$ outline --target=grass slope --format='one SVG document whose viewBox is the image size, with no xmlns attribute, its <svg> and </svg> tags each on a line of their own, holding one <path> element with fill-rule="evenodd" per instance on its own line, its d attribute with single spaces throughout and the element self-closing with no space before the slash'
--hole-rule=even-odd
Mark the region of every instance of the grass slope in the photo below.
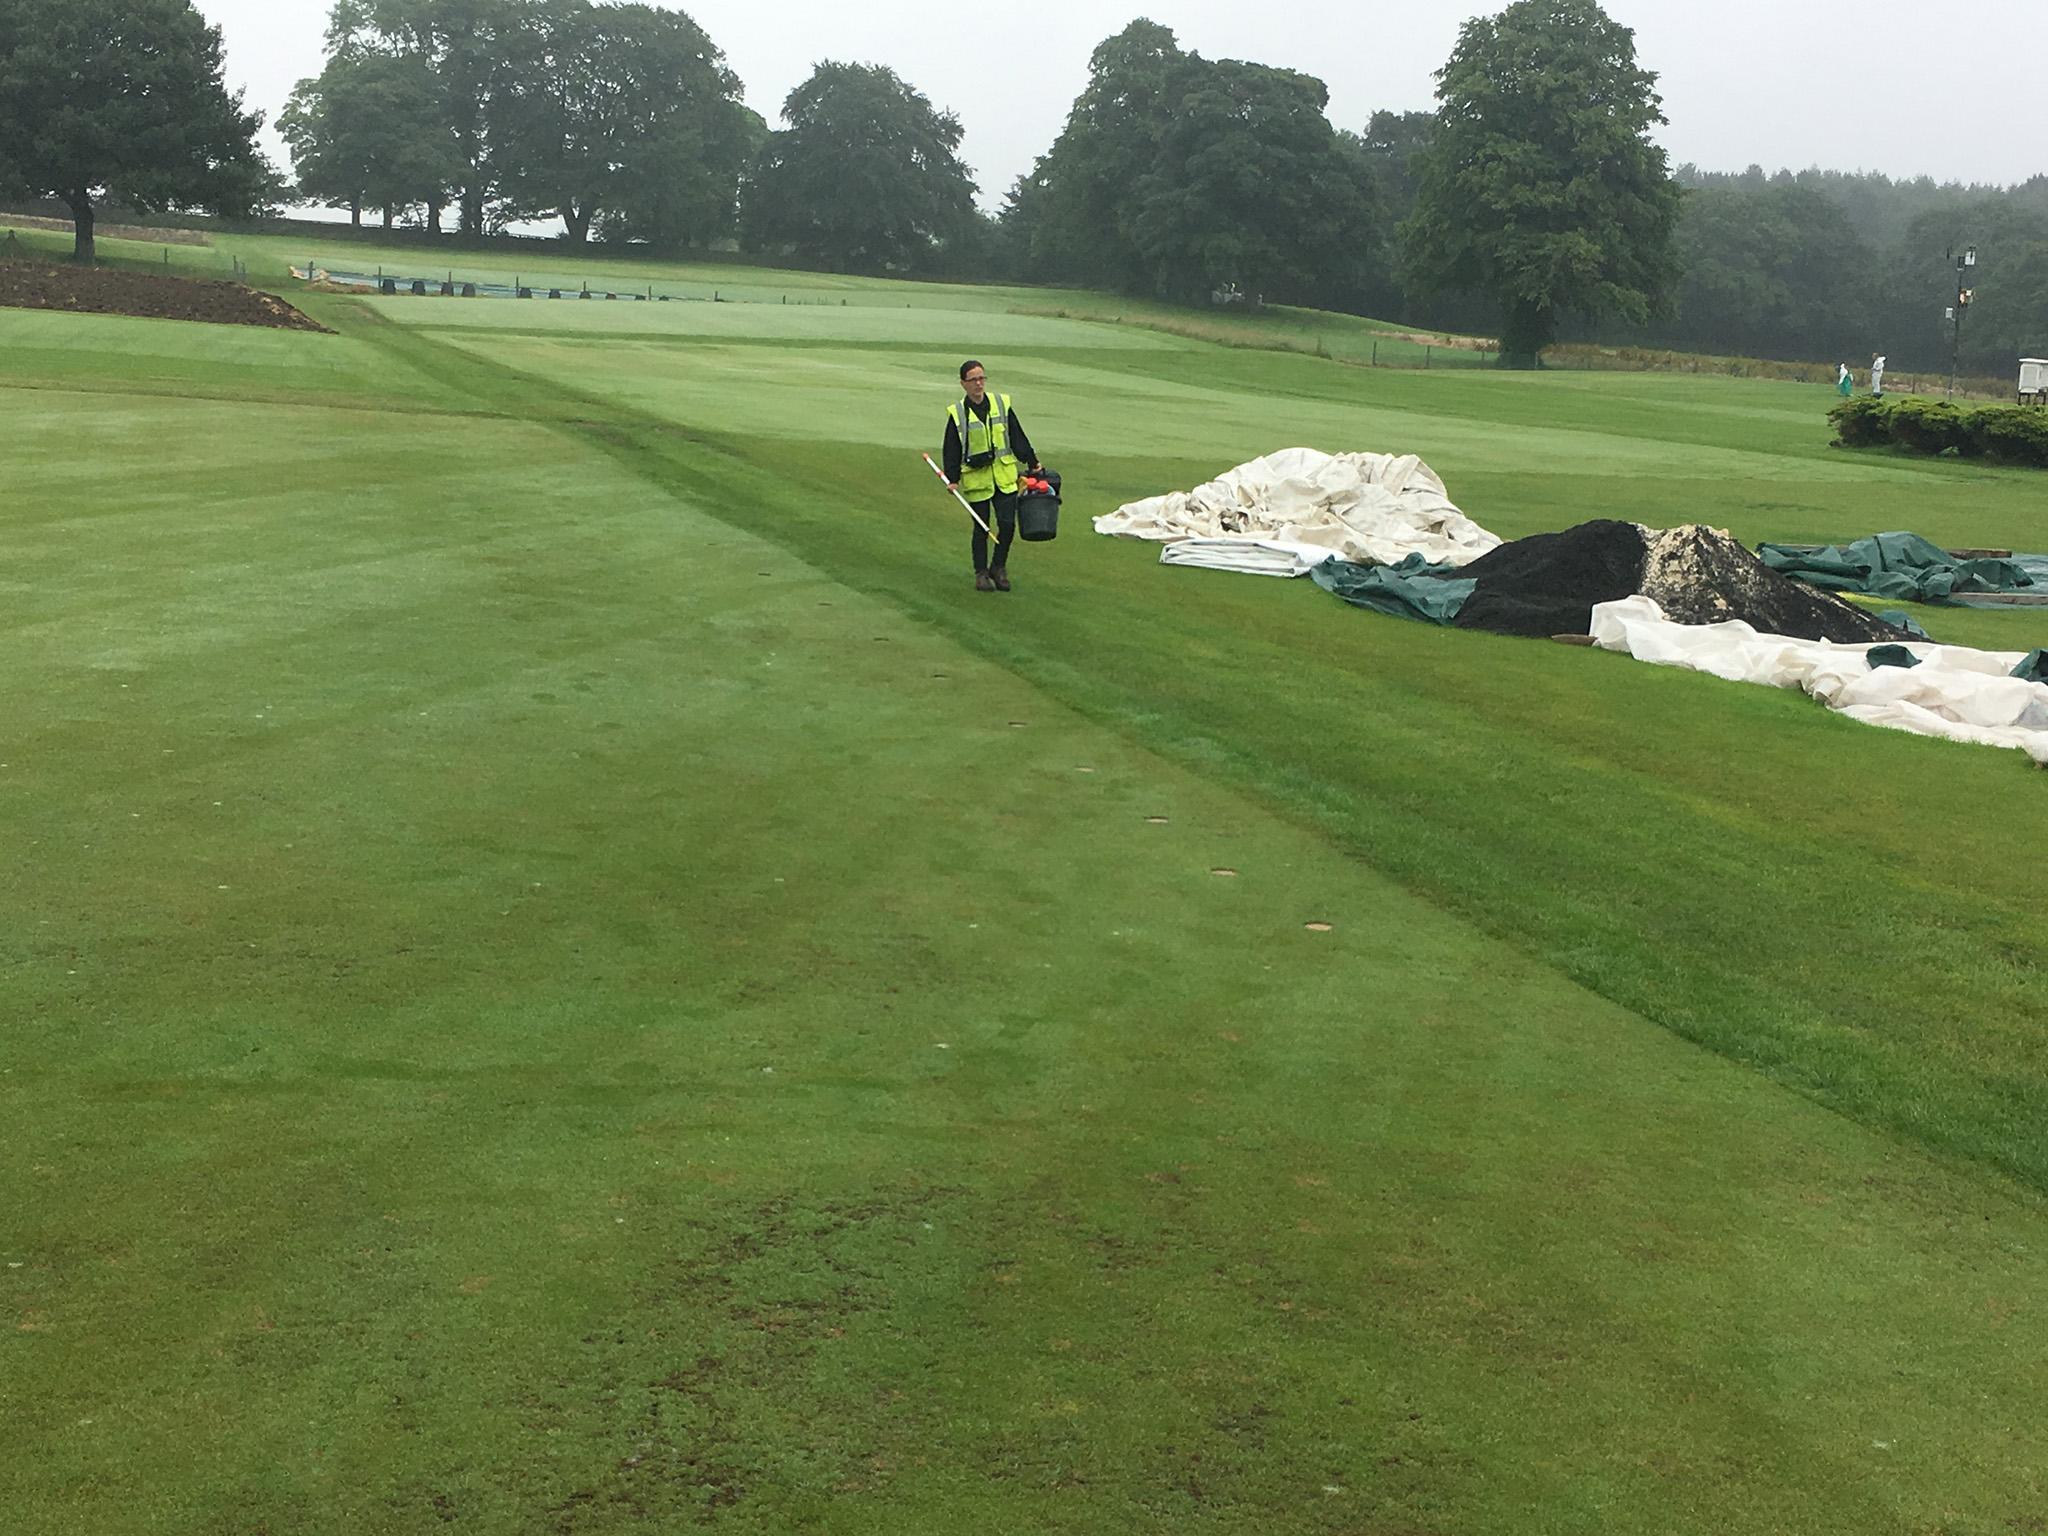
<svg viewBox="0 0 2048 1536">
<path fill-rule="evenodd" d="M 932 514 L 919 463 L 949 354 L 852 356 L 836 351 L 481 337 L 467 328 L 393 339 L 402 356 L 524 411 L 566 382 L 602 399 L 603 439 L 640 471 L 716 499 L 729 519 L 788 545 L 1171 755 L 1275 799 L 1349 849 L 1605 995 L 1862 1117 L 2043 1183 L 2048 1180 L 2032 870 L 2004 850 L 2041 842 L 2048 820 L 2023 759 L 1869 731 L 1787 696 L 1489 637 L 1436 633 L 1332 612 L 1316 591 L 1204 573 L 1152 572 L 1143 546 L 1063 542 L 1044 558 L 1057 575 L 1024 618 L 933 594 L 957 581 L 960 552 L 924 531 Z M 1278 355 L 1080 353 L 1044 350 L 993 363 L 1041 445 L 1074 474 L 1077 513 L 1194 480 L 1287 440 L 1422 451 L 1481 521 L 1510 537 L 1601 515 L 1716 523 L 1744 537 L 1839 537 L 1857 526 L 1915 526 L 1946 542 L 2025 544 L 2033 514 L 2024 474 L 1846 458 L 1799 436 L 1813 392 L 1789 386 L 1604 375 L 1548 381 L 1362 374 Z M 2039 626 L 2035 614 L 1940 614 L 1934 632 L 2022 650 Z M 452 341 L 474 364 L 434 363 Z M 1137 437 L 1160 456 L 1125 457 Z"/>
<path fill-rule="evenodd" d="M 1387 322 L 1273 305 L 1256 313 L 1200 312 L 1140 299 L 1069 289 L 870 279 L 829 273 L 783 271 L 746 264 L 649 259 L 630 251 L 516 253 L 443 250 L 395 242 L 220 233 L 209 247 L 163 247 L 130 240 L 100 239 L 96 248 L 103 263 L 230 277 L 238 260 L 254 281 L 293 297 L 305 286 L 288 275 L 292 267 L 427 279 L 529 286 L 543 296 L 524 307 L 520 323 L 551 329 L 663 324 L 625 300 L 638 293 L 667 295 L 695 317 L 666 323 L 712 326 L 757 324 L 702 305 L 712 301 L 777 311 L 832 307 L 913 312 L 885 322 L 870 315 L 862 339 L 884 341 L 915 335 L 921 310 L 975 318 L 982 342 L 1054 336 L 1060 328 L 1042 323 L 1049 318 L 1095 322 L 1092 345 L 1159 345 L 1165 336 L 1235 347 L 1312 353 L 1357 364 L 1448 369 L 1478 367 L 1491 356 L 1465 347 L 1434 346 Z M 584 289 L 623 296 L 597 319 L 544 298 L 551 287 L 572 296 Z M 16 234 L 30 252 L 55 259 L 71 249 L 68 235 L 19 227 Z M 768 321 L 808 340 L 818 331 L 802 313 Z M 1033 324 L 1017 326 L 1007 316 L 1025 316 Z"/>
<path fill-rule="evenodd" d="M 1868 531 L 1866 510 L 1912 505 L 1935 537 L 1995 543 L 2029 526 L 2017 481 L 1976 471 L 1848 460 L 1803 445 L 1806 395 L 1759 386 L 1403 377 L 1047 327 L 990 362 L 1077 491 L 1059 544 L 1021 552 L 1008 601 L 966 590 L 957 531 L 919 478 L 958 332 L 879 348 L 823 308 L 815 335 L 572 337 L 409 325 L 429 310 L 314 301 L 343 331 L 253 359 L 175 325 L 64 318 L 0 392 L 16 496 L 2 512 L 6 704 L 0 783 L 24 854 L 0 871 L 0 1178 L 9 1338 L 0 1498 L 25 1528 L 584 1531 L 704 1524 L 739 1530 L 2015 1530 L 2043 1518 L 2041 1208 L 2041 1165 L 2032 883 L 2008 855 L 2043 831 L 2037 780 L 2018 758 L 1855 728 L 1793 699 L 1554 648 L 1377 621 L 1297 585 L 1155 569 L 1149 548 L 1085 538 L 1083 515 L 1294 439 L 1421 450 L 1480 519 L 1509 534 L 1645 503 L 1784 537 Z M 1935 612 L 1929 627 L 2017 646 L 2022 615 Z M 179 400 L 127 386 L 130 358 L 221 396 Z M 299 372 L 335 382 L 331 404 L 273 387 Z"/>
</svg>

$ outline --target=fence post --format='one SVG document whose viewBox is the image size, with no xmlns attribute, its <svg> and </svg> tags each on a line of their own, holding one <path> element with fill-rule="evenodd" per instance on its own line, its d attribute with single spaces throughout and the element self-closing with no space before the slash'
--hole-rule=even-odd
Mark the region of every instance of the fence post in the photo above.
<svg viewBox="0 0 2048 1536">
<path fill-rule="evenodd" d="M 1425 348 L 1425 370 L 1429 369 L 1431 365 L 1432 347 L 1426 343 Z"/>
<path fill-rule="evenodd" d="M 1371 365 L 1377 367 L 1377 343 L 1375 339 L 1372 345 Z"/>
</svg>

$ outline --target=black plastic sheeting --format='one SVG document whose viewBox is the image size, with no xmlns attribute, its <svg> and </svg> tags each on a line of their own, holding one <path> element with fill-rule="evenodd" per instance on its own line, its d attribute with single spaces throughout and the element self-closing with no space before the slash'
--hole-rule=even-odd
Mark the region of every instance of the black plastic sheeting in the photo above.
<svg viewBox="0 0 2048 1536">
<path fill-rule="evenodd" d="M 1330 560 L 1311 572 L 1316 583 L 1356 606 L 1442 625 L 1527 637 L 1589 633 L 1593 606 L 1647 592 L 1676 623 L 1704 623 L 1739 618 L 1761 632 L 1848 643 L 1894 642 L 1906 636 L 1901 629 L 1834 597 L 1790 581 L 1769 569 L 1737 541 L 1709 529 L 1689 529 L 1649 536 L 1638 523 L 1595 519 L 1556 533 L 1541 534 L 1504 544 L 1462 567 L 1429 564 L 1413 555 L 1397 565 L 1376 567 Z"/>
</svg>

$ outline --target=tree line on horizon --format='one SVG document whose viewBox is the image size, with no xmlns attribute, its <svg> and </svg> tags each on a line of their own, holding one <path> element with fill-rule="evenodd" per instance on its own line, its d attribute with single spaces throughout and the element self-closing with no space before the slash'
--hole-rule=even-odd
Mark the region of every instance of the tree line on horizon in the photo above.
<svg viewBox="0 0 2048 1536">
<path fill-rule="evenodd" d="M 1061 133 L 992 215 L 979 210 L 958 119 L 884 65 L 824 61 L 783 102 L 779 129 L 752 112 L 723 53 L 686 13 L 647 4 L 557 0 L 332 0 L 321 73 L 298 84 L 277 124 L 294 163 L 288 184 L 254 148 L 259 118 L 223 87 L 220 36 L 185 0 L 0 0 L 0 192 L 57 197 L 71 206 L 88 254 L 94 200 L 249 216 L 294 199 L 348 209 L 353 220 L 482 238 L 524 221 L 558 217 L 570 242 L 625 242 L 673 252 L 732 250 L 849 272 L 1077 284 L 1188 305 L 1216 301 L 1300 304 L 1499 336 L 1504 363 L 1532 365 L 1552 341 L 1581 340 L 1860 365 L 1879 351 L 1907 369 L 1947 364 L 1956 250 L 1976 246 L 1975 292 L 1960 339 L 1966 370 L 2000 372 L 2021 352 L 2048 352 L 2048 176 L 2012 188 L 1966 187 L 1858 173 L 1673 170 L 1651 132 L 1664 121 L 1653 75 L 1596 0 L 1521 0 L 1467 22 L 1437 79 L 1437 111 L 1374 113 L 1358 133 L 1331 124 L 1324 82 L 1303 72 L 1184 51 L 1170 29 L 1140 18 L 1099 44 Z"/>
</svg>

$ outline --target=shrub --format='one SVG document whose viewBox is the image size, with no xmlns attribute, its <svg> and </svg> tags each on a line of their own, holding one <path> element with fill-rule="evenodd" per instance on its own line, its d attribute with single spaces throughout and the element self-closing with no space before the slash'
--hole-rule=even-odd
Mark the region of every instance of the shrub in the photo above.
<svg viewBox="0 0 2048 1536">
<path fill-rule="evenodd" d="M 1841 446 L 1868 447 L 1891 443 L 1914 453 L 1983 456 L 2009 464 L 2048 468 L 2048 411 L 2008 405 L 1993 405 L 1967 409 L 1951 402 L 1914 397 L 1857 397 L 1839 403 L 1828 412 Z"/>
<path fill-rule="evenodd" d="M 1967 427 L 1973 451 L 2009 463 L 2048 468 L 2048 410 L 2015 406 L 1992 406 L 1970 413 Z"/>
<path fill-rule="evenodd" d="M 1829 410 L 1829 416 L 1835 427 L 1837 440 L 1846 447 L 1874 447 L 1890 440 L 1889 407 L 1884 399 L 1868 396 L 1857 396 L 1840 402 Z"/>
<path fill-rule="evenodd" d="M 1950 450 L 1965 451 L 1969 441 L 1964 411 L 1951 402 L 1909 398 L 1894 404 L 1888 418 L 1892 439 L 1916 453 L 1937 454 Z"/>
</svg>

